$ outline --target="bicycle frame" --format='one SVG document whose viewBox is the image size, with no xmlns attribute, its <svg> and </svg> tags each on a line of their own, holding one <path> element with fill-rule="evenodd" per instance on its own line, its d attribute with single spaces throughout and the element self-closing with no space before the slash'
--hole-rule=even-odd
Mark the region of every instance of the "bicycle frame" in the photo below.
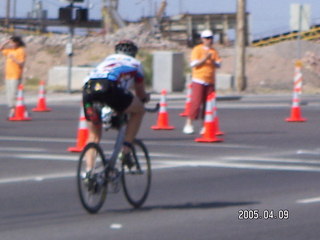
<svg viewBox="0 0 320 240">
<path fill-rule="evenodd" d="M 109 163 L 106 167 L 105 170 L 109 169 L 107 168 L 114 169 L 115 166 L 119 155 L 119 154 L 121 151 L 123 144 L 124 141 L 127 124 L 125 121 L 124 124 L 123 122 L 118 130 L 117 130 L 118 132 L 111 157 L 109 159 Z M 156 112 L 158 111 L 160 106 L 159 103 L 157 103 L 154 108 L 145 108 L 146 111 L 152 113 Z M 105 130 L 108 131 L 108 130 L 109 129 Z M 125 112 L 124 114 L 126 114 Z M 120 121 L 119 119 L 118 121 Z"/>
<path fill-rule="evenodd" d="M 102 206 L 108 193 L 108 185 L 111 184 L 111 189 L 110 193 L 118 193 L 120 190 L 120 183 L 122 184 L 124 194 L 129 204 L 138 209 L 145 201 L 149 192 L 151 181 L 151 169 L 150 158 L 146 147 L 141 140 L 135 139 L 130 147 L 132 151 L 132 157 L 134 161 L 133 165 L 121 161 L 119 169 L 116 161 L 120 162 L 119 155 L 122 151 L 124 141 L 127 127 L 127 114 L 123 113 L 117 114 L 113 111 L 105 111 L 103 120 L 104 130 L 113 129 L 117 130 L 117 135 L 114 141 L 113 150 L 111 154 L 106 157 L 102 148 L 99 143 L 92 142 L 87 144 L 80 156 L 77 173 L 78 190 L 81 202 L 84 208 L 90 213 L 97 213 Z M 99 162 L 98 167 L 94 166 L 88 171 L 86 168 L 87 157 L 86 153 L 93 150 L 96 151 L 96 156 Z M 160 108 L 158 103 L 154 109 L 146 109 L 147 112 L 155 112 Z"/>
<path fill-rule="evenodd" d="M 123 124 L 118 131 L 118 132 L 117 136 L 116 141 L 113 148 L 114 149 L 111 156 L 109 160 L 109 166 L 112 170 L 114 168 L 118 157 L 123 145 L 124 139 L 125 138 L 126 124 Z"/>
</svg>

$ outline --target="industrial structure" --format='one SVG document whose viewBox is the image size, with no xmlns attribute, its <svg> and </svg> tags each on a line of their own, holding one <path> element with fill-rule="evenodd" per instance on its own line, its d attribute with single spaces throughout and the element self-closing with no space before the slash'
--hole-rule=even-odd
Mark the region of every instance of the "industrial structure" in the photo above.
<svg viewBox="0 0 320 240">
<path fill-rule="evenodd" d="M 214 33 L 214 34 L 219 36 L 219 40 L 221 44 L 228 45 L 230 41 L 228 35 L 228 31 L 235 31 L 236 23 L 236 13 L 222 13 L 220 14 L 184 14 L 176 16 L 163 18 L 161 22 L 161 31 L 163 35 L 173 41 L 178 41 L 182 43 L 186 43 L 190 46 L 193 46 L 199 40 L 200 32 L 206 29 L 211 29 Z M 246 28 L 246 34 L 248 40 L 249 38 L 249 32 Z M 249 14 L 247 14 L 247 23 Z M 248 24 L 245 25 L 248 26 Z"/>
<path fill-rule="evenodd" d="M 45 9 L 43 9 L 41 0 L 33 0 L 33 10 L 29 13 L 27 18 L 19 18 L 9 16 L 9 14 L 4 18 L 0 19 L 0 25 L 5 28 L 9 28 L 13 26 L 18 26 L 23 28 L 40 32 L 46 32 L 48 27 L 55 26 L 68 26 L 72 24 L 74 28 L 91 28 L 102 29 L 104 33 L 112 33 L 130 23 L 122 18 L 119 14 L 118 8 L 120 0 L 102 0 L 101 8 L 102 20 L 93 20 L 88 18 L 88 9 L 81 7 L 77 7 L 75 4 L 85 2 L 82 0 L 64 0 L 70 4 L 58 9 L 59 17 L 55 19 L 51 19 L 47 18 L 47 14 Z M 139 20 L 142 22 L 148 22 L 152 29 L 155 36 L 164 37 L 173 41 L 177 41 L 182 44 L 192 46 L 197 42 L 200 32 L 205 29 L 211 29 L 218 37 L 221 44 L 229 44 L 228 31 L 235 31 L 236 21 L 236 13 L 222 13 L 192 14 L 182 14 L 175 16 L 166 16 L 167 1 L 163 0 L 152 16 L 144 17 Z M 246 28 L 246 36 L 249 36 L 249 32 Z M 247 22 L 249 14 L 247 12 Z M 10 0 L 7 1 L 9 5 Z"/>
</svg>

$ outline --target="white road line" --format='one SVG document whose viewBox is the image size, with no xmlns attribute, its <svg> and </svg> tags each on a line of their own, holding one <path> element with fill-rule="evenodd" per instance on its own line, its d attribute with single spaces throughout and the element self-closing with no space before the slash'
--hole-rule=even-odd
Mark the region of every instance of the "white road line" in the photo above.
<svg viewBox="0 0 320 240">
<path fill-rule="evenodd" d="M 314 168 L 316 167 L 281 165 L 273 165 L 271 164 L 265 165 L 241 163 L 216 162 L 202 160 L 192 161 L 183 161 L 161 160 L 152 161 L 152 169 L 155 170 L 176 168 L 187 167 L 211 167 L 228 168 L 251 169 L 261 170 L 292 171 L 307 171 L 320 172 L 320 167 Z M 21 182 L 34 181 L 41 181 L 51 179 L 55 179 L 71 177 L 75 177 L 76 173 L 76 168 L 73 172 L 62 173 L 50 174 L 41 174 L 29 176 L 18 177 L 12 178 L 8 178 L 0 179 L 0 184 Z M 303 203 L 307 203 L 316 202 L 320 201 L 320 197 L 318 198 L 299 200 L 296 202 Z"/>
<path fill-rule="evenodd" d="M 296 154 L 301 155 L 314 155 L 319 156 L 320 154 L 320 150 L 318 149 L 314 150 L 297 150 Z"/>
<path fill-rule="evenodd" d="M 195 142 L 185 143 L 178 143 L 180 142 L 173 143 L 169 141 L 168 142 L 164 141 L 150 141 L 146 140 L 144 141 L 147 146 L 170 146 L 181 147 L 186 148 L 184 147 L 213 148 L 224 148 L 245 149 L 267 149 L 267 147 L 263 146 L 242 145 L 238 144 L 228 144 L 224 143 L 212 144 L 200 144 Z M 76 139 L 66 138 L 43 138 L 35 137 L 13 136 L 0 136 L 0 141 L 13 141 L 34 142 L 45 142 L 66 143 L 76 143 Z M 113 145 L 114 144 L 114 140 L 110 139 L 111 140 L 102 140 L 101 142 L 104 144 L 109 144 Z"/>
<path fill-rule="evenodd" d="M 11 183 L 23 182 L 32 181 L 41 181 L 47 179 L 55 179 L 71 177 L 75 177 L 77 173 L 73 172 L 68 172 L 66 173 L 61 173 L 42 175 L 37 175 L 20 177 L 10 178 L 6 178 L 0 179 L 0 184 Z"/>
<path fill-rule="evenodd" d="M 78 161 L 79 157 L 79 155 L 58 155 L 54 154 L 50 155 L 46 154 L 12 154 L 13 157 L 22 159 L 39 160 L 50 160 L 67 161 Z"/>
<path fill-rule="evenodd" d="M 177 166 L 184 167 L 182 166 L 197 167 L 210 167 L 231 168 L 248 169 L 265 170 L 286 171 L 303 171 L 320 172 L 320 166 L 318 167 L 305 166 L 285 165 L 262 164 L 256 164 L 240 163 L 242 162 L 237 163 L 218 161 L 205 161 L 197 160 L 192 162 L 190 161 L 162 161 L 162 163 L 166 163 L 167 165 L 171 165 L 177 167 Z"/>
<path fill-rule="evenodd" d="M 4 156 L 16 158 L 34 160 L 48 160 L 67 161 L 78 161 L 79 159 L 80 154 L 74 154 L 76 155 L 70 154 L 21 154 L 1 154 L 0 156 Z M 180 154 L 176 154 L 156 153 L 151 153 L 150 155 L 151 159 L 155 158 L 184 159 L 190 159 L 190 156 L 186 155 L 187 156 L 184 156 Z M 105 155 L 107 156 L 111 154 L 110 152 L 106 152 Z"/>
<path fill-rule="evenodd" d="M 15 136 L 17 137 L 11 136 L 0 136 L 0 141 L 15 141 L 32 142 L 52 142 L 67 143 L 71 143 L 76 141 L 76 139 L 60 138 L 47 138 L 31 137 Z"/>
<path fill-rule="evenodd" d="M 13 152 L 11 151 L 18 152 L 46 152 L 46 149 L 42 148 L 35 148 L 19 147 L 0 147 L 0 151 L 3 152 Z"/>
<path fill-rule="evenodd" d="M 315 164 L 320 165 L 320 160 L 315 160 L 317 159 L 311 160 L 303 160 L 295 159 L 283 158 L 279 158 L 273 157 L 275 158 L 270 157 L 250 156 L 245 156 L 243 157 L 227 157 L 223 158 L 229 161 L 244 161 L 253 162 L 251 161 L 257 162 L 261 162 L 263 161 L 268 162 L 287 163 L 294 163 L 311 164 Z"/>
<path fill-rule="evenodd" d="M 320 202 L 320 197 L 316 197 L 314 198 L 302 199 L 295 201 L 298 203 L 302 204 L 306 204 Z"/>
<path fill-rule="evenodd" d="M 159 164 L 163 167 L 181 167 L 186 166 L 195 167 L 206 166 L 210 167 L 233 168 L 249 169 L 266 170 L 274 170 L 297 171 L 307 171 L 320 172 L 320 164 L 317 160 L 308 160 L 308 161 L 268 158 L 252 158 L 252 159 L 245 157 L 242 158 L 228 157 L 217 160 L 205 159 L 201 160 L 201 159 L 194 160 L 188 156 L 181 156 L 181 154 L 172 154 L 160 153 L 156 152 L 151 154 L 152 163 Z M 23 159 L 36 160 L 44 160 L 67 161 L 71 161 L 76 162 L 79 158 L 79 154 L 74 155 L 64 154 L 7 154 L 7 156 Z M 303 164 L 305 163 L 315 163 L 319 164 L 319 166 L 314 165 L 310 166 L 306 165 L 296 165 L 299 164 Z M 6 154 L 1 154 L 1 156 L 6 156 Z"/>
<path fill-rule="evenodd" d="M 144 141 L 148 147 L 149 145 L 164 146 L 168 146 L 166 145 L 172 146 L 191 147 L 195 147 L 216 148 L 225 148 L 244 149 L 268 149 L 267 147 L 263 146 L 244 145 L 236 144 L 216 143 L 207 143 L 209 144 L 203 143 L 190 142 L 186 143 L 177 143 L 167 142 L 169 143 L 158 141 L 150 141 L 146 140 Z M 197 136 L 198 135 L 193 136 L 196 138 Z"/>
<path fill-rule="evenodd" d="M 110 228 L 116 230 L 122 229 L 123 225 L 119 223 L 114 223 L 110 225 Z"/>
</svg>

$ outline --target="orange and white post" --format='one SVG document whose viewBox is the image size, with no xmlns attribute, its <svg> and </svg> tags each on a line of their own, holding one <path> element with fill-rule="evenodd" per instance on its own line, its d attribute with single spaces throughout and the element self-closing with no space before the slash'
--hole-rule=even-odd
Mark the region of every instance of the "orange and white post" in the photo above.
<svg viewBox="0 0 320 240">
<path fill-rule="evenodd" d="M 84 148 L 88 139 L 89 131 L 87 125 L 86 118 L 85 120 L 84 110 L 82 106 L 81 106 L 80 110 L 80 114 L 78 128 L 77 139 L 76 146 L 67 148 L 67 151 L 72 152 L 81 152 Z"/>
<path fill-rule="evenodd" d="M 169 115 L 167 111 L 167 107 L 166 96 L 167 92 L 166 90 L 162 90 L 161 95 L 160 104 L 160 108 L 156 125 L 151 126 L 151 129 L 156 130 L 172 130 L 176 127 L 170 125 L 169 122 Z"/>
<path fill-rule="evenodd" d="M 185 109 L 184 112 L 180 113 L 179 116 L 185 117 L 189 115 L 189 113 L 191 105 L 191 100 L 192 88 L 192 84 L 190 84 L 192 83 L 188 84 L 187 89 L 187 93 L 185 105 Z"/>
<path fill-rule="evenodd" d="M 215 142 L 221 142 L 224 140 L 216 137 L 217 129 L 215 118 L 216 118 L 216 110 L 214 106 L 213 105 L 213 98 L 215 98 L 215 94 L 214 92 L 207 97 L 206 105 L 205 118 L 204 122 L 204 126 L 203 126 L 205 130 L 204 134 L 200 137 L 195 139 L 194 141 L 199 142 L 208 142 L 206 143 Z"/>
<path fill-rule="evenodd" d="M 23 90 L 24 92 L 24 88 L 23 84 L 20 84 L 18 87 L 18 91 L 16 103 L 15 112 L 14 116 L 9 118 L 8 120 L 11 121 L 29 121 L 32 119 L 29 116 L 27 109 L 24 103 L 24 95 Z"/>
<path fill-rule="evenodd" d="M 303 79 L 301 70 L 302 66 L 302 63 L 299 59 L 295 64 L 294 80 L 293 97 L 290 117 L 285 119 L 285 121 L 290 122 L 304 122 L 308 119 L 303 118 L 301 114 L 300 101 L 300 97 L 302 90 L 302 81 Z"/>
<path fill-rule="evenodd" d="M 40 81 L 39 85 L 38 102 L 36 107 L 32 109 L 32 111 L 39 112 L 46 112 L 51 111 L 51 108 L 48 108 L 46 104 L 46 100 L 45 93 L 46 95 L 45 87 L 45 83 L 44 81 Z"/>
<path fill-rule="evenodd" d="M 215 122 L 216 130 L 216 135 L 219 136 L 224 135 L 224 132 L 220 130 L 220 126 L 219 128 L 220 123 L 218 115 L 217 102 L 217 98 L 215 93 L 214 92 L 212 99 L 212 103 L 213 111 L 215 114 L 215 120 L 214 118 Z"/>
</svg>

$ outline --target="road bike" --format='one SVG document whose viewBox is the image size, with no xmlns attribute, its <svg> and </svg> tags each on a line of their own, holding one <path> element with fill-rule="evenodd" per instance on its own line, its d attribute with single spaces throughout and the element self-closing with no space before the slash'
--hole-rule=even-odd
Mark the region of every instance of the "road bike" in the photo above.
<svg viewBox="0 0 320 240">
<path fill-rule="evenodd" d="M 148 196 L 151 184 L 151 164 L 148 150 L 142 140 L 136 139 L 129 145 L 131 157 L 131 162 L 122 162 L 122 149 L 126 130 L 128 115 L 124 113 L 117 113 L 107 106 L 94 106 L 100 110 L 103 127 L 106 131 L 113 129 L 118 130 L 113 149 L 106 155 L 100 144 L 92 142 L 87 144 L 81 154 L 79 159 L 77 173 L 77 182 L 78 192 L 82 206 L 90 213 L 94 214 L 100 210 L 104 203 L 108 193 L 119 193 L 122 184 L 124 194 L 127 200 L 134 208 L 138 208 L 142 206 Z M 159 108 L 159 103 L 152 109 L 146 108 L 146 112 L 157 112 Z M 88 156 L 94 160 L 93 165 L 88 170 L 87 161 Z"/>
</svg>

